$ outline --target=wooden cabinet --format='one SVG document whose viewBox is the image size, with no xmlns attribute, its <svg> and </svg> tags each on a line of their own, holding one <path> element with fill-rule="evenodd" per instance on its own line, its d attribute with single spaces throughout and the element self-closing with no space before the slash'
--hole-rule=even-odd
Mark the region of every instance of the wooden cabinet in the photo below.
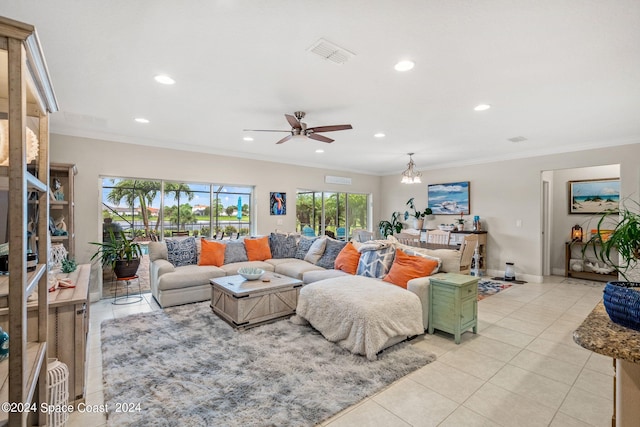
<svg viewBox="0 0 640 427">
<path fill-rule="evenodd" d="M 428 333 L 433 334 L 435 329 L 454 334 L 456 344 L 460 343 L 461 334 L 469 328 L 473 328 L 473 333 L 477 333 L 477 315 L 478 277 L 464 275 L 452 273 L 440 273 L 430 277 L 429 298 L 429 318 Z"/>
<path fill-rule="evenodd" d="M 597 262 L 593 251 L 594 251 L 593 247 L 588 247 L 583 256 L 583 250 L 587 244 L 583 242 L 565 242 L 565 277 L 570 277 L 582 279 L 607 282 L 614 280 L 618 280 L 618 275 L 615 271 L 609 274 L 602 274 L 591 271 L 588 270 L 587 262 Z M 595 250 L 598 250 L 597 245 Z M 581 269 L 583 271 L 577 271 Z"/>
<path fill-rule="evenodd" d="M 51 188 L 50 197 L 50 217 L 58 226 L 58 230 L 51 235 L 51 244 L 62 243 L 67 250 L 69 259 L 75 258 L 74 201 L 74 178 L 77 172 L 76 166 L 72 164 L 58 164 L 52 163 L 50 166 L 50 184 Z M 64 228 L 65 233 L 59 229 L 60 227 Z"/>
<path fill-rule="evenodd" d="M 89 285 L 91 269 L 91 264 L 82 264 L 72 273 L 59 275 L 69 278 L 76 288 L 60 289 L 48 294 L 48 312 L 49 312 L 47 341 L 49 358 L 56 358 L 67 365 L 69 372 L 68 387 L 70 404 L 77 404 L 84 401 L 86 389 L 87 350 L 89 321 Z M 38 310 L 39 305 L 37 300 L 29 301 L 27 314 L 28 340 L 33 342 L 37 337 Z M 8 323 L 8 315 L 0 310 L 0 327 L 5 328 Z M 0 298 L 0 307 L 4 301 Z"/>
<path fill-rule="evenodd" d="M 34 328 L 30 328 L 27 319 L 27 300 L 37 290 L 38 300 L 47 301 L 48 272 L 45 264 L 49 249 L 47 245 L 49 196 L 49 125 L 48 114 L 57 111 L 57 104 L 35 27 L 0 16 L 0 125 L 2 133 L 0 152 L 4 166 L 0 166 L 0 188 L 9 193 L 7 213 L 10 226 L 8 230 L 9 256 L 8 276 L 0 277 L 0 299 L 7 303 L 0 306 L 0 314 L 7 317 L 10 350 L 8 360 L 0 362 L 0 402 L 13 402 L 34 405 L 41 409 L 40 403 L 48 402 L 47 371 L 48 304 L 40 304 L 36 310 L 37 320 Z M 14 426 L 30 424 L 46 425 L 48 416 L 43 412 L 0 411 L 0 425 L 8 424 Z M 31 231 L 37 244 L 38 263 L 32 271 L 27 271 L 27 231 Z M 30 220 L 28 205 L 38 206 L 37 213 Z"/>
</svg>

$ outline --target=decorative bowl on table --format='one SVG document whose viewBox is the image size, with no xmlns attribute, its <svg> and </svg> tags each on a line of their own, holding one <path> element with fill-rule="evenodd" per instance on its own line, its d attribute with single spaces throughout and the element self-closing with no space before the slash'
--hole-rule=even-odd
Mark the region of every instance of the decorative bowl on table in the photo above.
<svg viewBox="0 0 640 427">
<path fill-rule="evenodd" d="M 258 280 L 263 275 L 265 271 L 263 269 L 257 268 L 247 267 L 243 267 L 238 269 L 238 274 L 245 278 L 247 280 Z"/>
</svg>

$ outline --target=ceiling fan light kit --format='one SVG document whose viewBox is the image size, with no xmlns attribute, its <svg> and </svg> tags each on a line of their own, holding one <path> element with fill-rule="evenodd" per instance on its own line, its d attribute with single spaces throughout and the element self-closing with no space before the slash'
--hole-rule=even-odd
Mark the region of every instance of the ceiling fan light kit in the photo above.
<svg viewBox="0 0 640 427">
<path fill-rule="evenodd" d="M 328 132 L 353 129 L 350 124 L 340 125 L 319 126 L 310 128 L 307 127 L 307 124 L 301 121 L 305 117 L 306 113 L 302 111 L 296 111 L 293 115 L 285 114 L 285 118 L 291 127 L 291 131 L 279 130 L 258 130 L 246 129 L 243 131 L 270 132 L 290 132 L 290 134 L 276 142 L 276 144 L 281 144 L 297 136 L 302 136 L 311 139 L 327 143 L 333 142 L 334 140 L 325 136 L 318 134 L 324 132 Z"/>
<path fill-rule="evenodd" d="M 410 157 L 407 169 L 402 173 L 402 178 L 401 183 L 406 184 L 412 184 L 421 183 L 421 176 L 422 176 L 421 172 L 415 170 L 415 164 L 412 159 L 412 155 L 415 153 L 407 153 Z"/>
</svg>

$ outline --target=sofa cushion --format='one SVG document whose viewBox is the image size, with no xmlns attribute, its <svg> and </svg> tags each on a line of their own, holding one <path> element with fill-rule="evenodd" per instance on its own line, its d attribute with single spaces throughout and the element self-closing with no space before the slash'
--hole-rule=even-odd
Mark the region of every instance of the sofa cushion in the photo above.
<svg viewBox="0 0 640 427">
<path fill-rule="evenodd" d="M 295 255 L 294 257 L 300 260 L 304 260 L 304 259 L 312 244 L 318 239 L 317 237 L 311 238 L 301 237 L 300 241 L 298 243 Z"/>
<path fill-rule="evenodd" d="M 226 246 L 220 242 L 210 241 L 204 239 L 200 239 L 201 243 L 201 251 L 198 262 L 198 265 L 211 265 L 219 267 L 224 264 L 224 259 Z"/>
<path fill-rule="evenodd" d="M 383 279 L 383 281 L 391 283 L 406 289 L 409 280 L 421 277 L 430 276 L 438 266 L 438 262 L 435 260 L 413 255 L 407 255 L 402 249 L 396 249 L 393 263 L 388 273 Z"/>
<path fill-rule="evenodd" d="M 321 280 L 347 275 L 349 274 L 341 270 L 331 269 L 326 270 L 314 270 L 308 271 L 303 273 L 302 279 L 305 284 L 312 283 Z"/>
<path fill-rule="evenodd" d="M 324 252 L 320 258 L 315 264 L 326 269 L 335 269 L 335 261 L 338 255 L 347 244 L 346 242 L 330 238 L 327 238 Z"/>
<path fill-rule="evenodd" d="M 383 278 L 388 272 L 392 265 L 395 254 L 395 248 L 391 245 L 381 249 L 373 250 L 363 250 L 360 257 L 357 271 L 357 275 L 376 278 Z"/>
<path fill-rule="evenodd" d="M 236 275 L 239 268 L 245 267 L 256 268 L 260 268 L 266 271 L 274 272 L 274 266 L 266 262 L 260 261 L 246 261 L 244 262 L 238 262 L 226 264 L 220 267 L 226 274 L 228 276 L 232 275 Z"/>
<path fill-rule="evenodd" d="M 336 258 L 334 267 L 336 270 L 340 270 L 350 274 L 356 274 L 359 261 L 361 254 L 356 248 L 353 243 L 349 242 L 349 243 L 345 245 Z"/>
<path fill-rule="evenodd" d="M 175 271 L 160 275 L 158 281 L 158 290 L 182 289 L 195 286 L 208 285 L 211 278 L 220 277 L 225 276 L 225 272 L 219 267 L 211 266 L 185 265 L 186 266 L 176 267 Z"/>
<path fill-rule="evenodd" d="M 260 238 L 244 239 L 245 248 L 247 253 L 247 257 L 249 261 L 263 261 L 267 259 L 271 259 L 272 256 L 269 245 L 268 237 L 266 236 Z"/>
<path fill-rule="evenodd" d="M 274 258 L 266 260 L 264 261 L 276 267 L 279 265 L 289 262 L 295 262 L 300 261 L 295 258 L 291 258 L 273 259 Z"/>
<path fill-rule="evenodd" d="M 321 257 L 325 250 L 326 244 L 328 239 L 323 237 L 324 238 L 319 238 L 313 242 L 304 258 L 304 260 L 313 264 L 316 264 Z"/>
<path fill-rule="evenodd" d="M 309 271 L 325 270 L 322 268 L 305 261 L 296 259 L 289 262 L 284 263 L 280 264 L 275 267 L 275 272 L 283 275 L 295 278 L 302 280 L 304 272 L 305 273 Z"/>
<path fill-rule="evenodd" d="M 168 261 L 177 267 L 197 264 L 197 255 L 195 237 L 188 237 L 181 239 L 166 239 Z"/>
<path fill-rule="evenodd" d="M 167 247 L 166 243 L 163 241 L 158 242 L 149 242 L 148 246 L 149 252 L 149 258 L 151 262 L 160 259 L 168 260 L 168 256 Z"/>
<path fill-rule="evenodd" d="M 243 262 L 248 260 L 246 249 L 243 241 L 235 241 L 230 240 L 222 242 L 226 245 L 225 252 L 225 258 L 224 263 L 227 264 L 237 262 Z"/>
<path fill-rule="evenodd" d="M 288 235 L 276 233 L 271 233 L 269 237 L 269 244 L 271 252 L 272 258 L 275 259 L 294 258 L 296 253 L 297 247 L 297 243 L 295 235 Z"/>
<path fill-rule="evenodd" d="M 431 256 L 436 257 L 442 260 L 441 271 L 452 273 L 456 273 L 460 272 L 460 258 L 461 254 L 459 250 L 451 249 L 438 249 L 434 250 L 426 249 L 425 253 Z"/>
</svg>

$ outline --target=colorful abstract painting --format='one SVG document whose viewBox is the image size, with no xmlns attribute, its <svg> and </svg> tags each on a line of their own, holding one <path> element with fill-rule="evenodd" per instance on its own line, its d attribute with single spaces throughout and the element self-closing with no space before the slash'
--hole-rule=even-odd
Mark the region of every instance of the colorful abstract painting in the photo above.
<svg viewBox="0 0 640 427">
<path fill-rule="evenodd" d="M 270 215 L 286 215 L 286 193 L 278 192 L 270 192 Z"/>
</svg>

